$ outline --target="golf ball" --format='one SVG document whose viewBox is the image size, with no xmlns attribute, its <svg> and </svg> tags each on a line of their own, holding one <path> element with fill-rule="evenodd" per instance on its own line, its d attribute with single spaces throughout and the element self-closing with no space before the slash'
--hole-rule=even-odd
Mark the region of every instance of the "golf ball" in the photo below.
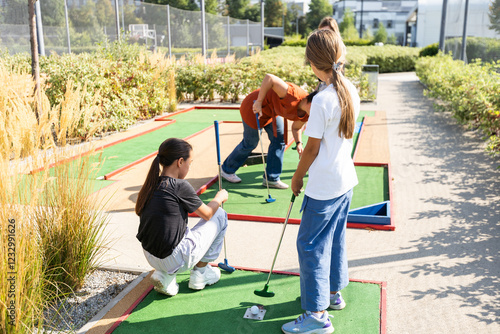
<svg viewBox="0 0 500 334">
<path fill-rule="evenodd" d="M 255 305 L 251 307 L 251 312 L 253 315 L 257 315 L 259 313 L 259 309 L 258 306 Z"/>
</svg>

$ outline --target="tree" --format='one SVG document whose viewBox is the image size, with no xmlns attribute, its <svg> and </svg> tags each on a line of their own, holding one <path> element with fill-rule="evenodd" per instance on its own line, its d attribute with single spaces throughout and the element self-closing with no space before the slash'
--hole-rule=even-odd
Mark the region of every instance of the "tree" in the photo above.
<svg viewBox="0 0 500 334">
<path fill-rule="evenodd" d="M 345 40 L 355 40 L 359 38 L 359 34 L 355 26 L 354 19 L 354 15 L 350 9 L 351 8 L 346 8 L 345 12 L 344 13 L 342 22 L 339 25 L 339 29 L 341 33 L 342 38 Z"/>
<path fill-rule="evenodd" d="M 493 0 L 489 7 L 489 14 L 488 12 L 489 20 L 491 25 L 488 27 L 492 30 L 496 30 L 495 31 L 500 34 L 500 0 Z"/>
<path fill-rule="evenodd" d="M 255 5 L 249 6 L 245 9 L 245 12 L 243 18 L 255 22 L 260 22 L 260 3 L 256 3 Z"/>
<path fill-rule="evenodd" d="M 399 43 L 398 42 L 397 38 L 393 32 L 388 38 L 387 40 L 387 44 L 395 45 Z"/>
<path fill-rule="evenodd" d="M 374 37 L 372 32 L 370 28 L 371 27 L 366 27 L 368 28 L 364 30 L 363 35 L 363 39 L 370 40 L 372 40 Z"/>
<path fill-rule="evenodd" d="M 383 23 L 381 21 L 379 24 L 379 28 L 374 37 L 374 42 L 377 42 L 386 43 L 387 39 L 387 32 Z"/>
<path fill-rule="evenodd" d="M 282 26 L 283 22 L 283 12 L 284 8 L 283 3 L 279 0 L 265 0 L 265 11 L 264 15 L 265 19 L 265 26 L 270 27 L 277 27 Z"/>
<path fill-rule="evenodd" d="M 307 14 L 306 18 L 308 26 L 311 30 L 317 29 L 318 26 L 322 19 L 327 16 L 331 16 L 333 11 L 332 7 L 328 1 L 329 0 L 312 0 L 309 5 L 309 11 Z"/>
<path fill-rule="evenodd" d="M 145 3 L 160 4 L 167 5 L 167 4 L 175 8 L 192 11 L 200 9 L 195 0 L 144 0 Z M 207 6 L 207 4 L 205 1 L 205 6 Z"/>
<path fill-rule="evenodd" d="M 298 13 L 298 8 L 299 8 L 296 4 L 292 4 L 290 8 L 290 10 L 287 10 L 285 18 L 285 35 L 289 36 L 297 33 Z"/>
<path fill-rule="evenodd" d="M 227 15 L 233 18 L 240 19 L 245 19 L 245 13 L 249 6 L 250 2 L 250 0 L 226 0 L 226 15 Z M 260 17 L 260 12 L 259 15 Z"/>
<path fill-rule="evenodd" d="M 64 2 L 59 0 L 46 0 L 40 3 L 41 14 L 44 26 L 64 26 L 65 24 Z"/>
<path fill-rule="evenodd" d="M 98 24 L 102 27 L 107 26 L 113 26 L 113 24 L 116 24 L 115 11 L 110 1 L 104 0 L 97 0 L 96 5 L 96 9 L 95 13 Z"/>
</svg>

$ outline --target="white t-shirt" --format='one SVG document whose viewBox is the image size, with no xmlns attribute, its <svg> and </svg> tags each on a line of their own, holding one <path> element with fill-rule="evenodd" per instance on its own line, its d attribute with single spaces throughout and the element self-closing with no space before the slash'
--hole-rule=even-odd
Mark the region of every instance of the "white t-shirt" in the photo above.
<svg viewBox="0 0 500 334">
<path fill-rule="evenodd" d="M 305 194 L 313 199 L 322 200 L 328 200 L 341 196 L 354 187 L 358 182 L 356 173 L 351 155 L 353 143 L 353 139 L 347 139 L 338 136 L 338 130 L 341 114 L 341 110 L 337 92 L 331 83 L 313 98 L 310 111 L 309 119 L 304 134 L 313 138 L 321 139 L 320 149 L 318 154 L 308 171 L 309 175 L 308 182 L 305 190 Z M 356 120 L 359 115 L 360 109 L 360 98 L 354 85 L 344 78 L 346 82 L 353 101 Z"/>
</svg>

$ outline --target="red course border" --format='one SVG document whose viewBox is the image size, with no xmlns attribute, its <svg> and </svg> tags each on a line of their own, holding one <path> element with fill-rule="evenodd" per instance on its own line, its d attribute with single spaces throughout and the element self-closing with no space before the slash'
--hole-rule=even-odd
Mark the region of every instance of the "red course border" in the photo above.
<svg viewBox="0 0 500 334">
<path fill-rule="evenodd" d="M 387 322 L 386 317 L 386 296 L 387 282 L 383 281 L 362 280 L 358 279 L 349 279 L 350 282 L 355 282 L 371 284 L 376 284 L 380 286 L 380 302 L 379 306 L 380 312 L 380 334 L 386 334 L 386 326 Z M 138 297 L 138 298 L 111 327 L 107 330 L 105 334 L 110 334 L 124 321 L 129 317 L 132 312 L 137 306 L 150 292 L 153 288 L 153 285 L 150 285 L 142 295 Z M 239 270 L 257 272 L 268 273 L 271 271 L 268 269 L 251 268 L 247 267 L 233 266 L 235 269 Z M 273 274 L 300 276 L 300 274 L 296 272 L 280 271 L 273 271 Z M 218 267 L 218 264 L 214 263 L 209 264 L 214 267 Z"/>
</svg>

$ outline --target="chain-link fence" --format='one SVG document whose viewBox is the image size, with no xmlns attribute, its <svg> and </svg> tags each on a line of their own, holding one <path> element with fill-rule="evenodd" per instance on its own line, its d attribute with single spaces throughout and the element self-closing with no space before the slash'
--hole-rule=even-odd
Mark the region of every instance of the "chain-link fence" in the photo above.
<svg viewBox="0 0 500 334">
<path fill-rule="evenodd" d="M 454 58 L 463 60 L 467 62 L 478 58 L 486 62 L 500 60 L 500 34 L 491 29 L 491 24 L 489 16 L 490 12 L 490 1 L 466 0 L 448 0 L 447 5 L 445 27 L 445 40 L 444 49 L 446 53 L 451 52 Z M 463 44 L 465 35 L 465 48 Z"/>
<path fill-rule="evenodd" d="M 103 45 L 121 38 L 127 41 L 143 44 L 152 49 L 159 49 L 170 55 L 181 55 L 194 52 L 202 53 L 202 30 L 205 34 L 205 49 L 208 55 L 216 50 L 218 56 L 224 56 L 237 50 L 247 55 L 256 46 L 262 47 L 262 30 L 261 23 L 205 13 L 204 21 L 201 11 L 186 11 L 166 5 L 157 5 L 129 0 L 39 0 L 40 4 L 41 32 L 39 42 L 44 48 L 46 54 L 54 53 L 78 53 L 92 51 Z M 27 0 L 0 0 L 0 48 L 12 54 L 30 51 Z M 202 29 L 203 20 L 206 28 Z"/>
</svg>

